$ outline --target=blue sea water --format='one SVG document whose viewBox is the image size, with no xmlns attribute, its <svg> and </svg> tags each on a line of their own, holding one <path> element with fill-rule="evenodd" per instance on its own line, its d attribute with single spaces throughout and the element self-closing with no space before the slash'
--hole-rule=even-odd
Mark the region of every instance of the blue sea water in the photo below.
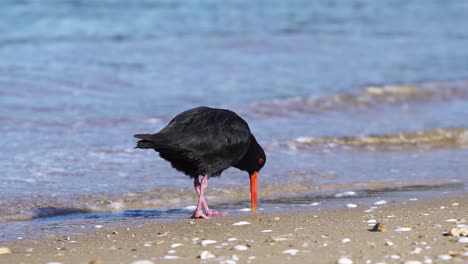
<svg viewBox="0 0 468 264">
<path fill-rule="evenodd" d="M 135 150 L 133 134 L 157 131 L 182 110 L 201 105 L 233 109 L 248 120 L 255 135 L 267 151 L 268 162 L 260 177 L 261 201 L 292 201 L 297 197 L 310 197 L 304 203 L 314 200 L 313 190 L 371 189 L 394 188 L 418 185 L 426 188 L 407 189 L 415 196 L 435 185 L 466 192 L 468 161 L 468 48 L 468 1 L 300 1 L 209 1 L 119 1 L 115 0 L 93 1 L 7 1 L 0 1 L 0 221 L 25 220 L 37 217 L 39 209 L 47 207 L 84 209 L 94 211 L 136 208 L 182 207 L 192 203 L 196 197 L 187 195 L 193 183 L 152 152 Z M 228 170 L 220 180 L 211 180 L 213 203 L 244 202 L 248 200 L 247 176 L 237 170 Z M 332 141 L 312 148 L 299 146 L 302 138 L 350 138 L 355 140 L 337 148 Z M 387 136 L 378 143 L 355 148 L 359 139 L 371 135 Z M 420 131 L 419 143 L 407 143 L 405 135 Z"/>
</svg>

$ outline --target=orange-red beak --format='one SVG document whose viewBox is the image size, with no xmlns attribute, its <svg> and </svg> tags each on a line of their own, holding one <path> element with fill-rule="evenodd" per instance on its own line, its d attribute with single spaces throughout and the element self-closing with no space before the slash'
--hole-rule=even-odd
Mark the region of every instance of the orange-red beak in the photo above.
<svg viewBox="0 0 468 264">
<path fill-rule="evenodd" d="M 257 184 L 258 172 L 255 172 L 250 175 L 250 184 L 251 202 L 251 206 L 253 213 L 256 213 L 257 207 Z"/>
</svg>

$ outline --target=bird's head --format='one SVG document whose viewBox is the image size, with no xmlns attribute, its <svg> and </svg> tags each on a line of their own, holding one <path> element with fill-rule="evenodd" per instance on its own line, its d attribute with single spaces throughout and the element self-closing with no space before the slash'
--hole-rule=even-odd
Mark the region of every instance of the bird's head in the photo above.
<svg viewBox="0 0 468 264">
<path fill-rule="evenodd" d="M 266 156 L 264 151 L 262 147 L 258 143 L 252 134 L 250 145 L 248 151 L 239 163 L 233 166 L 235 167 L 248 172 L 250 177 L 250 183 L 251 203 L 252 211 L 256 214 L 257 204 L 257 183 L 258 175 L 259 171 L 263 168 L 266 162 Z"/>
</svg>

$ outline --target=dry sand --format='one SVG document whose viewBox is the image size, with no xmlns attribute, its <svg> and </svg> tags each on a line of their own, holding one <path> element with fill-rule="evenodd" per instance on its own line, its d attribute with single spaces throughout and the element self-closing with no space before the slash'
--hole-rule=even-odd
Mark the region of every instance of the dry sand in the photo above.
<svg viewBox="0 0 468 264">
<path fill-rule="evenodd" d="M 443 235 L 454 227 L 464 228 L 468 223 L 468 194 L 459 196 L 429 201 L 410 200 L 376 205 L 374 210 L 364 207 L 320 210 L 320 205 L 309 211 L 297 211 L 287 214 L 259 214 L 255 216 L 227 217 L 209 220 L 184 220 L 173 222 L 161 222 L 156 220 L 134 223 L 122 223 L 116 227 L 103 227 L 90 230 L 88 234 L 73 236 L 58 234 L 30 241 L 17 241 L 0 244 L 0 248 L 5 247 L 11 250 L 12 254 L 0 254 L 0 263 L 135 263 L 144 264 L 165 262 L 170 263 L 343 263 L 352 263 L 340 258 L 346 258 L 356 263 L 468 263 L 468 243 L 462 243 L 465 238 Z M 374 232 L 368 231 L 377 222 L 382 223 L 386 232 Z M 248 223 L 244 225 L 232 225 L 243 221 Z M 394 231 L 400 227 L 410 231 Z"/>
</svg>

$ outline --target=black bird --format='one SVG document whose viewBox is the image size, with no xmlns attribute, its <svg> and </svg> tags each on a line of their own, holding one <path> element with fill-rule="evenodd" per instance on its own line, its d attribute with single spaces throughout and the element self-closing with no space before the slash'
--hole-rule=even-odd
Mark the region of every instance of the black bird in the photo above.
<svg viewBox="0 0 468 264">
<path fill-rule="evenodd" d="M 233 112 L 228 110 L 205 107 L 198 107 L 182 112 L 171 120 L 169 124 L 156 134 L 136 134 L 135 138 L 142 139 L 137 142 L 137 148 L 146 149 L 153 149 L 159 153 L 160 157 L 170 162 L 173 167 L 194 179 L 194 185 L 199 197 L 198 204 L 192 218 L 206 218 L 225 215 L 224 213 L 210 210 L 204 198 L 204 193 L 207 186 L 209 177 L 219 177 L 223 171 L 231 166 L 250 173 L 251 208 L 255 214 L 257 206 L 257 181 L 258 173 L 266 163 L 266 156 L 264 151 L 252 134 L 246 121 Z M 200 184 L 199 176 L 203 176 Z"/>
</svg>

